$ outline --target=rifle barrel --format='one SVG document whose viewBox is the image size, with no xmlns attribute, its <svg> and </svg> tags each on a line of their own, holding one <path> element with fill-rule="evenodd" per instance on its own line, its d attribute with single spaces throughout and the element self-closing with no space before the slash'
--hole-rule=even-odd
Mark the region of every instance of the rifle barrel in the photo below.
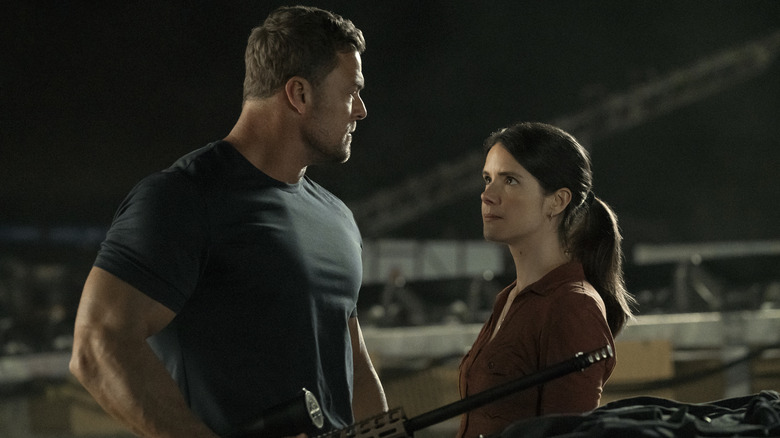
<svg viewBox="0 0 780 438">
<path fill-rule="evenodd" d="M 609 344 L 603 347 L 588 353 L 579 353 L 572 358 L 546 368 L 535 373 L 486 390 L 460 400 L 419 415 L 406 421 L 405 428 L 411 434 L 416 431 L 438 423 L 489 403 L 514 393 L 546 382 L 578 370 L 583 370 L 594 363 L 613 356 L 613 350 Z"/>
</svg>

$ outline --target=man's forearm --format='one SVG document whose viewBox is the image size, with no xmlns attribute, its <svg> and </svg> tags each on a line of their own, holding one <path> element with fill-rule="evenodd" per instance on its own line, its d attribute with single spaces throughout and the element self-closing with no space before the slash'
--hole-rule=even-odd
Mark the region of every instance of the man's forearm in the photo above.
<svg viewBox="0 0 780 438">
<path fill-rule="evenodd" d="M 385 394 L 382 386 L 375 374 L 374 379 L 356 379 L 355 384 L 353 402 L 353 414 L 357 422 L 388 410 Z"/>
<path fill-rule="evenodd" d="M 352 342 L 353 358 L 353 414 L 357 422 L 388 410 L 386 398 L 383 387 L 366 348 L 357 318 L 353 317 L 349 321 L 349 329 Z"/>
<path fill-rule="evenodd" d="M 144 437 L 162 438 L 199 437 L 214 438 L 218 436 L 193 414 L 186 404 L 177 386 L 164 367 L 145 342 L 133 344 L 124 342 L 110 341 L 110 337 L 92 335 L 77 328 L 71 365 L 71 371 L 104 409 L 134 433 Z"/>
<path fill-rule="evenodd" d="M 367 353 L 363 350 L 354 364 L 353 399 L 353 413 L 356 422 L 388 410 L 388 407 L 385 394 L 380 380 Z"/>
</svg>

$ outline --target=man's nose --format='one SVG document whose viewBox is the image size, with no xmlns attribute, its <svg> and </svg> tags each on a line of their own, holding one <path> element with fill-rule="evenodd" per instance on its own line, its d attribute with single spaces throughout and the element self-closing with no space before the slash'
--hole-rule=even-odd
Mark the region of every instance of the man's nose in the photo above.
<svg viewBox="0 0 780 438">
<path fill-rule="evenodd" d="M 355 101 L 355 105 L 352 110 L 356 112 L 355 116 L 359 121 L 367 117 L 367 109 L 365 103 L 362 98 L 358 95 Z"/>
</svg>

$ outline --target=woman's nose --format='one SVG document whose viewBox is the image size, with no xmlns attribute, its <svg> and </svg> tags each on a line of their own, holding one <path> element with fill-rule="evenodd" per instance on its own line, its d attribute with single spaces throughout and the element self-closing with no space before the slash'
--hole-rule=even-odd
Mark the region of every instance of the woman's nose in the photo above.
<svg viewBox="0 0 780 438">
<path fill-rule="evenodd" d="M 497 201 L 495 196 L 490 189 L 490 185 L 486 185 L 486 187 L 485 188 L 481 194 L 481 201 L 486 204 L 493 204 Z"/>
</svg>

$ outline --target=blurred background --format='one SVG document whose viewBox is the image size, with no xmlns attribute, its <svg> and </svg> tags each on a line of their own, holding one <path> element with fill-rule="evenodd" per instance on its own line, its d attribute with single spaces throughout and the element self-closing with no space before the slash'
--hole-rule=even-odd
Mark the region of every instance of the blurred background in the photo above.
<svg viewBox="0 0 780 438">
<path fill-rule="evenodd" d="M 308 174 L 352 207 L 365 238 L 365 277 L 359 308 L 367 342 L 387 388 L 390 404 L 414 416 L 457 398 L 457 360 L 471 344 L 492 305 L 493 296 L 513 277 L 505 249 L 482 241 L 479 208 L 482 140 L 495 130 L 521 120 L 552 122 L 571 132 L 590 150 L 594 165 L 596 194 L 615 208 L 624 234 L 628 288 L 639 298 L 638 317 L 619 338 L 625 357 L 606 389 L 604 401 L 647 393 L 696 403 L 780 387 L 780 185 L 777 178 L 780 161 L 780 2 L 774 0 L 710 1 L 505 1 L 461 2 L 433 1 L 308 1 L 345 16 L 364 32 L 368 48 L 363 57 L 368 115 L 354 134 L 352 159 L 342 166 L 309 168 Z M 84 280 L 119 202 L 138 180 L 171 164 L 177 157 L 226 135 L 240 113 L 246 37 L 274 7 L 295 2 L 247 1 L 144 1 L 121 2 L 10 2 L 2 9 L 0 68 L 0 436 L 126 436 L 67 374 L 73 319 Z M 423 433 L 451 437 L 452 422 Z"/>
</svg>

